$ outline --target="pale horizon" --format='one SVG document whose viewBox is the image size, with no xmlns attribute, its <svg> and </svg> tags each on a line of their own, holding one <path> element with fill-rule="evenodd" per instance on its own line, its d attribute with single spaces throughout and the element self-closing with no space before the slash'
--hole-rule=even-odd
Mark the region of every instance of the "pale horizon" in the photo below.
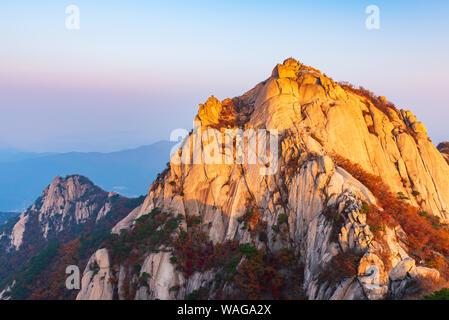
<svg viewBox="0 0 449 320">
<path fill-rule="evenodd" d="M 0 54 L 0 142 L 24 151 L 43 152 L 93 151 L 107 152 L 147 145 L 160 140 L 168 140 L 171 131 L 177 128 L 190 128 L 199 105 L 212 94 L 221 99 L 240 95 L 268 77 L 276 64 L 291 56 L 320 70 L 337 81 L 346 81 L 384 96 L 401 108 L 412 110 L 427 127 L 429 135 L 435 144 L 449 139 L 446 120 L 449 116 L 449 99 L 446 93 L 449 72 L 448 5 L 447 1 L 378 3 L 380 10 L 380 30 L 366 30 L 365 25 L 367 1 L 347 4 L 321 1 L 313 5 L 297 1 L 204 3 L 200 1 L 188 4 L 178 1 L 159 3 L 135 1 L 97 2 L 75 1 L 80 10 L 80 30 L 65 30 L 65 9 L 71 2 L 42 1 L 38 3 L 22 0 L 1 4 L 2 50 Z"/>
</svg>

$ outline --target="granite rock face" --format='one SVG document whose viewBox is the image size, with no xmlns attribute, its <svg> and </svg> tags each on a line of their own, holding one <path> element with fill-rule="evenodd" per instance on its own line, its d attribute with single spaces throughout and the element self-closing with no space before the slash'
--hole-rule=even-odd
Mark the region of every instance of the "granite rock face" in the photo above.
<svg viewBox="0 0 449 320">
<path fill-rule="evenodd" d="M 96 297 L 97 300 L 112 300 L 113 294 L 111 279 L 111 272 L 108 251 L 105 249 L 100 249 L 90 259 L 87 264 L 87 267 L 83 274 L 82 282 L 83 292 L 77 296 L 77 300 L 84 300 L 90 297 Z"/>
<path fill-rule="evenodd" d="M 25 232 L 32 232 L 26 228 L 28 222 L 33 222 L 36 226 L 38 230 L 32 230 L 34 237 L 38 238 L 47 239 L 50 235 L 54 236 L 68 228 L 85 223 L 91 219 L 98 220 L 107 215 L 111 207 L 109 199 L 114 196 L 113 192 L 109 194 L 96 186 L 83 176 L 73 175 L 65 178 L 57 176 L 53 181 L 43 192 L 40 198 L 29 208 L 22 213 L 9 234 L 2 234 L 4 238 L 9 238 L 9 245 L 7 245 L 7 250 L 19 250 L 22 244 L 23 238 Z"/>
<path fill-rule="evenodd" d="M 375 240 L 362 208 L 364 203 L 377 205 L 376 199 L 368 188 L 333 161 L 332 154 L 340 155 L 361 166 L 365 171 L 381 177 L 394 193 L 399 192 L 407 196 L 411 205 L 417 206 L 444 221 L 449 222 L 449 165 L 427 136 L 427 130 L 410 111 L 389 107 L 386 97 L 378 97 L 378 106 L 364 95 L 348 87 L 337 83 L 319 71 L 290 58 L 275 67 L 270 77 L 241 96 L 221 102 L 213 96 L 201 106 L 197 118 L 199 123 L 171 160 L 171 166 L 151 186 L 144 203 L 116 226 L 112 232 L 119 234 L 121 229 L 133 229 L 137 218 L 157 208 L 174 216 L 200 216 L 202 229 L 214 243 L 235 240 L 273 251 L 291 245 L 301 258 L 304 269 L 302 289 L 308 299 L 382 299 L 386 297 L 401 298 L 409 293 L 410 281 L 428 277 L 439 278 L 436 270 L 415 266 L 414 261 L 409 257 L 405 232 L 400 228 L 385 228 L 381 241 Z M 197 136 L 204 137 L 199 144 L 201 151 L 206 152 L 217 131 L 203 135 L 211 127 L 218 128 L 220 132 L 232 128 L 247 131 L 265 129 L 270 137 L 278 135 L 278 152 L 269 153 L 269 161 L 218 164 L 199 162 L 191 148 Z M 150 275 L 149 282 L 137 288 L 134 299 L 183 299 L 188 294 L 203 287 L 214 278 L 213 270 L 201 273 L 197 272 L 187 278 L 170 263 L 168 252 L 144 254 L 142 270 Z M 322 273 L 333 259 L 342 255 L 353 255 L 361 258 L 353 275 L 335 283 L 323 280 Z M 249 231 L 241 228 L 239 220 L 248 209 L 248 197 L 257 206 L 259 218 L 266 222 L 267 241 L 263 243 Z M 86 272 L 79 298 L 88 299 L 100 299 L 114 296 L 94 287 L 105 288 Z M 122 298 L 120 284 L 130 279 L 125 264 L 113 266 L 118 285 L 109 289 Z M 284 227 L 287 241 L 278 238 L 275 231 L 280 216 L 287 217 Z M 223 152 L 223 158 L 229 146 L 219 144 L 214 152 Z M 274 164 L 277 169 L 262 175 L 263 171 Z M 214 298 L 214 290 L 210 289 L 208 298 Z M 386 251 L 390 264 L 384 264 Z M 252 141 L 248 135 L 243 141 Z M 237 140 L 231 149 L 236 150 Z M 336 229 L 335 218 L 340 222 Z M 181 289 L 172 292 L 173 286 Z"/>
</svg>

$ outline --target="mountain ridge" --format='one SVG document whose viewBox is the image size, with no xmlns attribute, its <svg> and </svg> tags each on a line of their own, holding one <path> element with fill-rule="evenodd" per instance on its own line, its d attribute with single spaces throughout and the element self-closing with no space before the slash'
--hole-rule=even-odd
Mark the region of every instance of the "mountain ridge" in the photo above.
<svg viewBox="0 0 449 320">
<path fill-rule="evenodd" d="M 39 298 L 58 298 L 58 292 L 61 296 L 69 296 L 74 293 L 64 289 L 64 272 L 54 273 L 52 277 L 47 274 L 56 268 L 64 270 L 68 265 L 82 263 L 108 235 L 110 228 L 130 211 L 140 204 L 142 199 L 128 199 L 114 192 L 106 192 L 82 175 L 69 175 L 65 177 L 56 176 L 50 185 L 46 187 L 35 203 L 18 216 L 9 220 L 0 230 L 0 282 L 4 291 L 0 294 L 1 298 L 25 299 L 40 292 Z M 57 288 L 57 292 L 45 291 L 45 280 L 50 285 Z M 83 249 L 83 253 L 75 251 Z"/>
<path fill-rule="evenodd" d="M 241 299 L 416 299 L 447 284 L 449 267 L 448 261 L 449 235 L 447 227 L 449 200 L 449 166 L 428 137 L 426 127 L 408 110 L 397 108 L 384 97 L 374 95 L 365 89 L 337 83 L 317 70 L 290 58 L 275 67 L 270 77 L 239 97 L 220 101 L 213 96 L 200 106 L 194 129 L 171 159 L 170 165 L 152 184 L 145 201 L 112 229 L 113 237 L 91 256 L 84 271 L 82 288 L 76 299 L 184 299 L 191 297 L 202 299 L 236 298 Z M 179 161 L 191 157 L 195 139 L 201 138 L 200 151 L 236 149 L 222 144 L 210 138 L 232 128 L 246 130 L 267 130 L 269 137 L 279 133 L 279 154 L 270 152 L 269 163 L 234 163 L 220 164 Z M 278 171 L 271 175 L 260 175 L 272 163 L 279 163 Z M 102 266 L 100 275 L 91 272 L 94 265 Z"/>
<path fill-rule="evenodd" d="M 148 182 L 155 178 L 158 172 L 165 167 L 171 149 L 174 143 L 166 141 L 162 141 L 148 146 L 108 153 L 84 153 L 76 152 L 35 157 L 31 159 L 2 163 L 0 167 L 0 204 L 3 211 L 14 211 L 28 207 L 46 186 L 48 181 L 56 175 L 79 174 L 87 176 L 105 189 L 119 191 L 123 194 L 130 197 L 145 193 L 148 187 Z M 14 189 L 10 188 L 13 183 L 16 187 Z"/>
</svg>

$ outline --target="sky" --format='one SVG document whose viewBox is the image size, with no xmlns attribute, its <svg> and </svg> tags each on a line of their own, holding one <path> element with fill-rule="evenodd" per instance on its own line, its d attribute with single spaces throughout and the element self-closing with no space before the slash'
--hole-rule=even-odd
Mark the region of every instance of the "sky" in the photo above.
<svg viewBox="0 0 449 320">
<path fill-rule="evenodd" d="M 337 81 L 346 81 L 363 86 L 395 103 L 397 107 L 411 109 L 426 126 L 434 143 L 448 139 L 449 97 L 447 93 L 449 82 L 449 1 L 389 1 L 385 0 L 353 1 L 222 1 L 72 0 L 68 1 L 2 0 L 0 6 L 0 145 L 35 152 L 99 151 L 105 152 L 135 147 L 169 139 L 171 130 L 178 128 L 190 129 L 199 105 L 212 94 L 221 99 L 240 95 L 268 77 L 276 63 L 290 57 L 319 69 Z M 75 4 L 80 10 L 80 30 L 66 29 L 66 7 Z M 368 30 L 365 25 L 368 14 L 364 11 L 371 4 L 380 8 L 380 29 Z"/>
</svg>

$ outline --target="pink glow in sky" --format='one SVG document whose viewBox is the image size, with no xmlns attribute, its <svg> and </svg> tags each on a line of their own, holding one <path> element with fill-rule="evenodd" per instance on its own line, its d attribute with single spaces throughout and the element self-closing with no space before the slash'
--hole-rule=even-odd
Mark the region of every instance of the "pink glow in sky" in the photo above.
<svg viewBox="0 0 449 320">
<path fill-rule="evenodd" d="M 0 142 L 22 149 L 36 151 L 106 151 L 141 145 L 168 138 L 171 130 L 180 127 L 190 128 L 199 105 L 212 94 L 222 99 L 242 94 L 269 76 L 274 65 L 290 56 L 319 69 L 336 80 L 361 85 L 380 95 L 386 96 L 399 107 L 410 109 L 426 124 L 435 143 L 449 138 L 447 123 L 449 116 L 448 79 L 449 71 L 448 1 L 410 1 L 380 2 L 381 29 L 369 31 L 365 27 L 365 9 L 369 2 L 353 1 L 343 4 L 330 1 L 319 1 L 308 4 L 304 1 L 256 2 L 186 2 L 114 1 L 75 1 L 81 10 L 81 30 L 68 32 L 64 27 L 66 1 L 17 1 L 0 4 L 1 49 L 0 54 Z"/>
</svg>

